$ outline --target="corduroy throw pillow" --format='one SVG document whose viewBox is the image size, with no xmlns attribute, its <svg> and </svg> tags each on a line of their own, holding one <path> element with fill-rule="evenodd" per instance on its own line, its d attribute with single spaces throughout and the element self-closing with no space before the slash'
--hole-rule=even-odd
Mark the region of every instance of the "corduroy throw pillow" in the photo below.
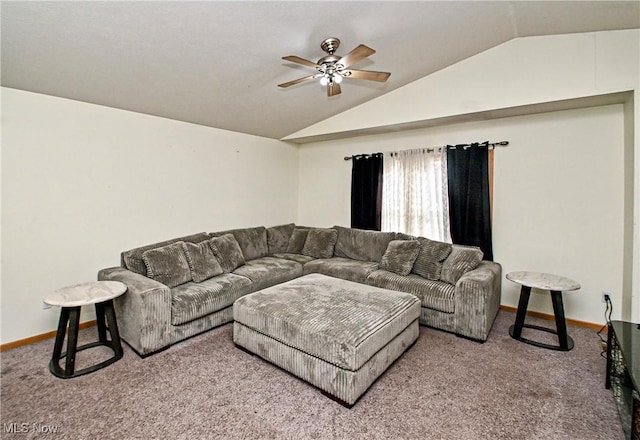
<svg viewBox="0 0 640 440">
<path fill-rule="evenodd" d="M 434 281 L 440 279 L 443 263 L 451 252 L 452 245 L 448 243 L 435 241 L 422 237 L 416 238 L 420 244 L 420 250 L 413 267 L 412 272 L 423 277 Z"/>
<path fill-rule="evenodd" d="M 226 234 L 221 236 L 212 238 L 208 242 L 215 256 L 219 262 L 222 268 L 224 273 L 228 273 L 245 264 L 245 261 L 243 253 L 236 239 L 233 234 Z"/>
<path fill-rule="evenodd" d="M 320 259 L 324 259 L 331 258 L 333 255 L 338 233 L 335 229 L 327 228 L 314 228 L 309 231 L 301 254 Z"/>
<path fill-rule="evenodd" d="M 460 278 L 467 272 L 476 268 L 481 262 L 483 257 L 483 253 L 480 248 L 476 247 L 456 245 L 453 245 L 451 253 L 444 262 L 442 267 L 441 280 L 449 283 L 455 285 Z"/>
<path fill-rule="evenodd" d="M 286 249 L 286 253 L 301 254 L 308 234 L 311 229 L 300 228 L 296 227 L 293 231 L 290 238 Z"/>
<path fill-rule="evenodd" d="M 386 250 L 381 260 L 380 269 L 386 270 L 401 275 L 407 275 L 411 272 L 417 257 L 420 250 L 420 243 L 416 240 L 392 240 L 388 245 Z"/>
<path fill-rule="evenodd" d="M 196 244 L 192 243 L 183 243 L 183 246 L 193 281 L 198 283 L 223 273 L 223 269 L 214 254 L 208 240 Z"/>
<path fill-rule="evenodd" d="M 171 288 L 183 284 L 192 280 L 191 274 L 186 256 L 183 247 L 183 241 L 145 251 L 142 255 L 142 259 L 146 267 L 148 277 L 157 281 Z"/>
</svg>

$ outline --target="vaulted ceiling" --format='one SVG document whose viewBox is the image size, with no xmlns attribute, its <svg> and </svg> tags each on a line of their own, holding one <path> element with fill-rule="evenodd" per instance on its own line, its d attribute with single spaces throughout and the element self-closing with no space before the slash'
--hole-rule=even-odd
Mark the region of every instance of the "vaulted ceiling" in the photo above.
<svg viewBox="0 0 640 440">
<path fill-rule="evenodd" d="M 35 92 L 219 128 L 278 139 L 514 38 L 541 35 L 640 28 L 640 1 L 354 1 L 350 2 L 264 1 L 233 1 L 51 2 L 1 1 L 1 86 Z M 342 43 L 337 53 L 342 56 L 362 42 L 378 52 L 352 67 L 393 73 L 386 83 L 344 79 L 341 95 L 328 97 L 319 82 L 312 81 L 281 90 L 277 84 L 314 73 L 312 69 L 282 60 L 282 56 L 295 55 L 314 61 L 325 55 L 319 45 L 327 37 L 338 37 Z"/>
</svg>

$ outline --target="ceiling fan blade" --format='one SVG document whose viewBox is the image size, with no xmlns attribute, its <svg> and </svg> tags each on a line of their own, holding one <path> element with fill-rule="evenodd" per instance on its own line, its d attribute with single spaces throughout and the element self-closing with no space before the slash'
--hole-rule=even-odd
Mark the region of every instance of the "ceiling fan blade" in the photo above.
<svg viewBox="0 0 640 440">
<path fill-rule="evenodd" d="M 351 73 L 343 76 L 347 78 L 357 79 L 361 79 L 373 81 L 384 82 L 390 77 L 391 73 L 387 72 L 370 71 L 349 69 L 345 71 Z"/>
<path fill-rule="evenodd" d="M 287 87 L 307 81 L 321 77 L 323 75 L 320 73 L 318 74 L 312 75 L 300 78 L 287 82 L 278 85 L 278 87 L 286 88 Z"/>
<path fill-rule="evenodd" d="M 339 60 L 338 60 L 336 64 L 342 64 L 345 68 L 360 61 L 365 58 L 375 53 L 376 51 L 370 48 L 365 45 L 361 44 Z"/>
<path fill-rule="evenodd" d="M 337 95 L 341 93 L 341 88 L 339 84 L 334 82 L 333 82 L 327 85 L 327 96 L 332 96 Z"/>
<path fill-rule="evenodd" d="M 310 67 L 315 68 L 319 67 L 319 65 L 311 61 L 301 58 L 300 57 L 291 55 L 292 56 L 286 56 L 282 58 L 282 59 L 296 63 Z"/>
</svg>

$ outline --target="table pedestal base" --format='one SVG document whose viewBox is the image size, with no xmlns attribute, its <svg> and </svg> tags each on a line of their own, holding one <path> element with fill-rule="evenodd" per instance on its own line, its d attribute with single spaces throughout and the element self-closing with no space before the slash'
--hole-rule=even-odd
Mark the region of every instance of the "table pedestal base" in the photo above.
<svg viewBox="0 0 640 440">
<path fill-rule="evenodd" d="M 522 286 L 520 295 L 515 324 L 509 328 L 509 333 L 512 338 L 528 344 L 543 348 L 560 351 L 568 351 L 574 348 L 574 341 L 567 333 L 563 303 L 562 298 L 562 292 L 550 290 L 553 305 L 556 329 L 549 328 L 530 324 L 524 324 L 531 288 L 527 286 Z M 522 328 L 528 328 L 543 331 L 557 335 L 559 343 L 558 345 L 547 344 L 522 337 Z"/>
<path fill-rule="evenodd" d="M 522 337 L 515 337 L 514 334 L 515 329 L 515 325 L 511 325 L 509 329 L 509 333 L 511 337 L 522 342 L 535 346 L 548 349 L 560 351 L 569 351 L 574 348 L 574 342 L 572 338 L 567 334 L 567 339 L 566 348 L 556 345 L 548 344 L 536 341 Z M 554 334 L 558 333 L 553 329 L 545 327 L 527 324 L 524 324 L 523 327 L 548 332 Z"/>
<path fill-rule="evenodd" d="M 95 304 L 98 333 L 98 341 L 78 347 L 77 342 L 79 327 L 80 307 L 62 307 L 53 353 L 49 366 L 51 373 L 60 378 L 71 378 L 90 373 L 110 365 L 123 357 L 123 352 L 120 339 L 112 299 L 104 302 Z M 114 356 L 96 365 L 75 371 L 75 358 L 78 351 L 89 349 L 99 346 L 106 346 L 113 350 Z M 68 324 L 68 332 L 66 353 L 62 355 L 62 348 L 67 330 Z M 61 359 L 65 359 L 65 369 L 60 367 Z M 111 338 L 107 340 L 107 330 Z"/>
</svg>

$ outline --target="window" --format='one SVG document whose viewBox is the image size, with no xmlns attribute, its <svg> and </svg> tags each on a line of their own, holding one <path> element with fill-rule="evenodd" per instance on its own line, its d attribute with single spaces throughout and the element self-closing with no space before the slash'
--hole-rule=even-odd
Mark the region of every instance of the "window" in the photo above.
<svg viewBox="0 0 640 440">
<path fill-rule="evenodd" d="M 419 149 L 385 153 L 384 160 L 382 207 L 382 230 L 402 232 L 415 236 L 421 236 L 440 241 L 451 242 L 449 226 L 446 149 Z"/>
</svg>

